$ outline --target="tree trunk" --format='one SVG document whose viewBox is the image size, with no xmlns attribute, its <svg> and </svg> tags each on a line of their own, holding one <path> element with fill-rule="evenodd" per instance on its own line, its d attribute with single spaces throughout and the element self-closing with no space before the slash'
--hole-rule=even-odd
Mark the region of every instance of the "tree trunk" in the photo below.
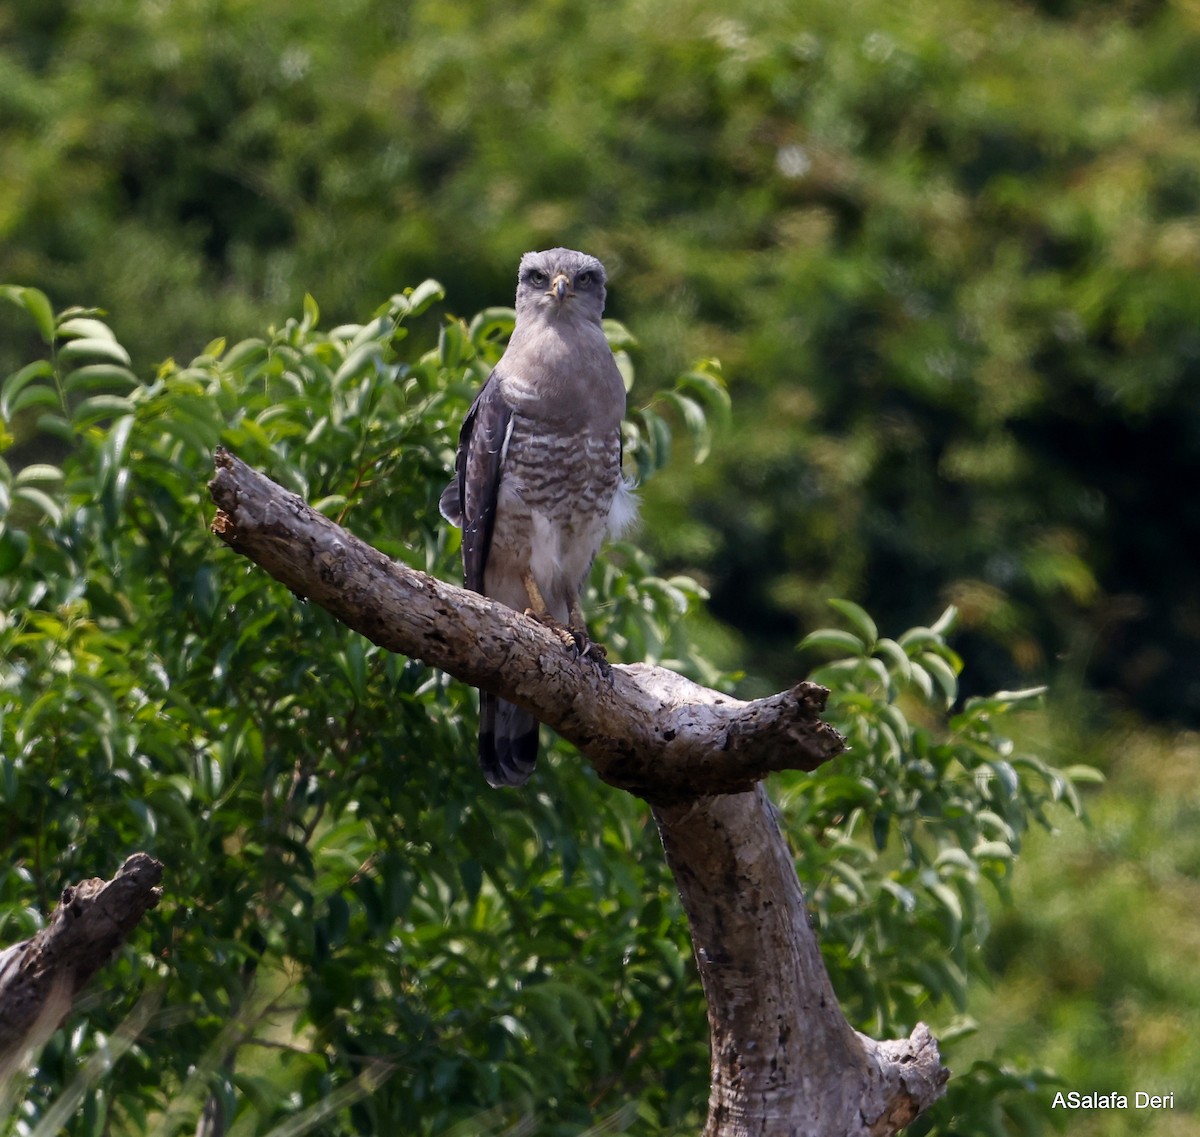
<svg viewBox="0 0 1200 1137">
<path fill-rule="evenodd" d="M 712 1080 L 706 1137 L 877 1135 L 894 1133 L 940 1096 L 946 1077 L 933 1038 L 922 1024 L 905 1042 L 880 1044 L 854 1031 L 840 1012 L 807 914 L 795 868 L 764 786 L 747 792 L 654 809 L 664 848 L 686 911 L 709 1011 Z"/>
<path fill-rule="evenodd" d="M 712 1083 L 706 1137 L 884 1137 L 901 1129 L 943 1094 L 948 1073 L 940 1063 L 936 1043 L 923 1023 L 905 1040 L 878 1043 L 853 1030 L 838 1007 L 806 909 L 794 865 L 761 780 L 773 770 L 816 768 L 845 749 L 840 735 L 820 719 L 826 692 L 811 682 L 748 704 L 703 687 L 665 669 L 637 664 L 607 668 L 576 659 L 550 630 L 514 610 L 391 561 L 225 451 L 218 451 L 211 493 L 218 507 L 213 532 L 290 588 L 388 650 L 407 654 L 523 707 L 576 745 L 605 781 L 649 801 L 687 914 L 708 1005 L 712 1050 Z"/>
</svg>

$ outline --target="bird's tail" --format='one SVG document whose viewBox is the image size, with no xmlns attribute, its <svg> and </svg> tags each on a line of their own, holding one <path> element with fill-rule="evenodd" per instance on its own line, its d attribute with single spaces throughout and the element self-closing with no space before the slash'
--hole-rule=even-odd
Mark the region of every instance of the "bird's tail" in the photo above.
<svg viewBox="0 0 1200 1137">
<path fill-rule="evenodd" d="M 523 785 L 529 778 L 535 767 L 538 750 L 538 722 L 531 714 L 486 692 L 480 692 L 479 762 L 488 783 L 494 787 Z"/>
</svg>

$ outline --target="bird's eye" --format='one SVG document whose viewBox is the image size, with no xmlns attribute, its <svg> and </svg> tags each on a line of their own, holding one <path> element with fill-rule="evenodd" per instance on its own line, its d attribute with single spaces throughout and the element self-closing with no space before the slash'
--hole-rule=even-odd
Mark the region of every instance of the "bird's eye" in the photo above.
<svg viewBox="0 0 1200 1137">
<path fill-rule="evenodd" d="M 592 271 L 588 270 L 580 273 L 576 276 L 575 282 L 577 286 L 587 288 L 593 283 L 595 277 Z"/>
<path fill-rule="evenodd" d="M 545 272 L 535 269 L 531 269 L 527 274 L 526 279 L 528 283 L 534 287 L 544 287 L 548 282 L 548 278 Z"/>
</svg>

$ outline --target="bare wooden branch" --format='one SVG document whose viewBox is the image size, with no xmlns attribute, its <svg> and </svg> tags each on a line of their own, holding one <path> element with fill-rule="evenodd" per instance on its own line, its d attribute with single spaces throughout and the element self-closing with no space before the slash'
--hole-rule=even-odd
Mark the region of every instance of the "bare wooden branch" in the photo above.
<svg viewBox="0 0 1200 1137">
<path fill-rule="evenodd" d="M 49 1036 L 69 1010 L 74 997 L 96 970 L 106 965 L 147 910 L 156 906 L 161 898 L 162 864 L 143 852 L 131 855 L 109 882 L 95 877 L 66 888 L 48 924 L 31 939 L 0 951 L 0 1075 L 10 1070 L 28 1049 Z"/>
<path fill-rule="evenodd" d="M 377 644 L 428 663 L 524 707 L 576 745 L 606 781 L 649 801 L 687 914 L 708 1003 L 712 1051 L 712 1085 L 705 1137 L 889 1137 L 941 1096 L 948 1073 L 941 1065 L 935 1041 L 922 1023 L 907 1040 L 876 1042 L 854 1031 L 839 1009 L 809 921 L 792 858 L 760 780 L 776 769 L 812 770 L 843 751 L 844 739 L 820 719 L 827 691 L 809 682 L 756 702 L 741 702 L 661 668 L 638 664 L 603 668 L 575 658 L 544 626 L 498 604 L 391 561 L 229 454 L 220 450 L 210 491 L 219 508 L 213 532 L 299 595 L 311 599 Z"/>
<path fill-rule="evenodd" d="M 493 601 L 389 559 L 223 449 L 216 454 L 216 475 L 208 488 L 219 510 L 211 528 L 230 547 L 251 558 L 295 593 L 313 601 L 381 647 L 416 658 L 527 709 L 578 747 L 604 780 L 654 803 L 688 800 L 702 794 L 744 791 L 771 772 L 786 769 L 812 770 L 845 749 L 841 736 L 819 718 L 827 692 L 811 682 L 761 700 L 746 703 L 692 682 L 668 670 L 641 664 L 606 667 L 580 661 L 542 624 Z"/>
</svg>

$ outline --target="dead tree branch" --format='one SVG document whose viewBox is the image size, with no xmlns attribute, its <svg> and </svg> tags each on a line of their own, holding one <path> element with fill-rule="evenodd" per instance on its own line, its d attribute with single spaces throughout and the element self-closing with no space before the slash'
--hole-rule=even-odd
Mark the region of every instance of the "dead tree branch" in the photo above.
<svg viewBox="0 0 1200 1137">
<path fill-rule="evenodd" d="M 380 647 L 413 657 L 528 709 L 585 753 L 603 780 L 655 803 L 748 789 L 770 772 L 786 769 L 812 770 L 845 748 L 840 735 L 819 718 L 827 692 L 814 684 L 802 683 L 790 691 L 747 703 L 695 684 L 667 669 L 643 665 L 613 666 L 610 673 L 595 665 L 581 665 L 543 625 L 494 601 L 390 560 L 227 452 L 219 450 L 210 491 L 220 510 L 211 528 L 229 546 L 249 557 L 298 595 L 317 603 Z"/>
<path fill-rule="evenodd" d="M 793 861 L 760 780 L 774 770 L 813 770 L 845 750 L 842 736 L 820 719 L 827 691 L 810 683 L 748 703 L 700 686 L 666 669 L 638 664 L 604 668 L 576 659 L 552 632 L 518 612 L 394 562 L 223 450 L 218 452 L 210 492 L 219 509 L 212 530 L 232 549 L 252 559 L 299 596 L 312 600 L 376 644 L 430 664 L 525 708 L 577 746 L 605 781 L 650 802 L 689 922 L 708 1002 L 712 1050 L 712 1088 L 706 1137 L 885 1137 L 903 1128 L 942 1094 L 947 1075 L 930 1032 L 920 1024 L 908 1040 L 879 1043 L 854 1031 L 839 1010 L 808 917 Z"/>
<path fill-rule="evenodd" d="M 111 880 L 89 879 L 63 889 L 61 901 L 46 927 L 29 940 L 0 951 L 0 1079 L 22 1060 L 25 1053 L 48 1038 L 69 1010 L 74 997 L 95 972 L 106 965 L 147 910 L 156 906 L 161 898 L 162 864 L 143 852 L 131 855 Z"/>
</svg>

